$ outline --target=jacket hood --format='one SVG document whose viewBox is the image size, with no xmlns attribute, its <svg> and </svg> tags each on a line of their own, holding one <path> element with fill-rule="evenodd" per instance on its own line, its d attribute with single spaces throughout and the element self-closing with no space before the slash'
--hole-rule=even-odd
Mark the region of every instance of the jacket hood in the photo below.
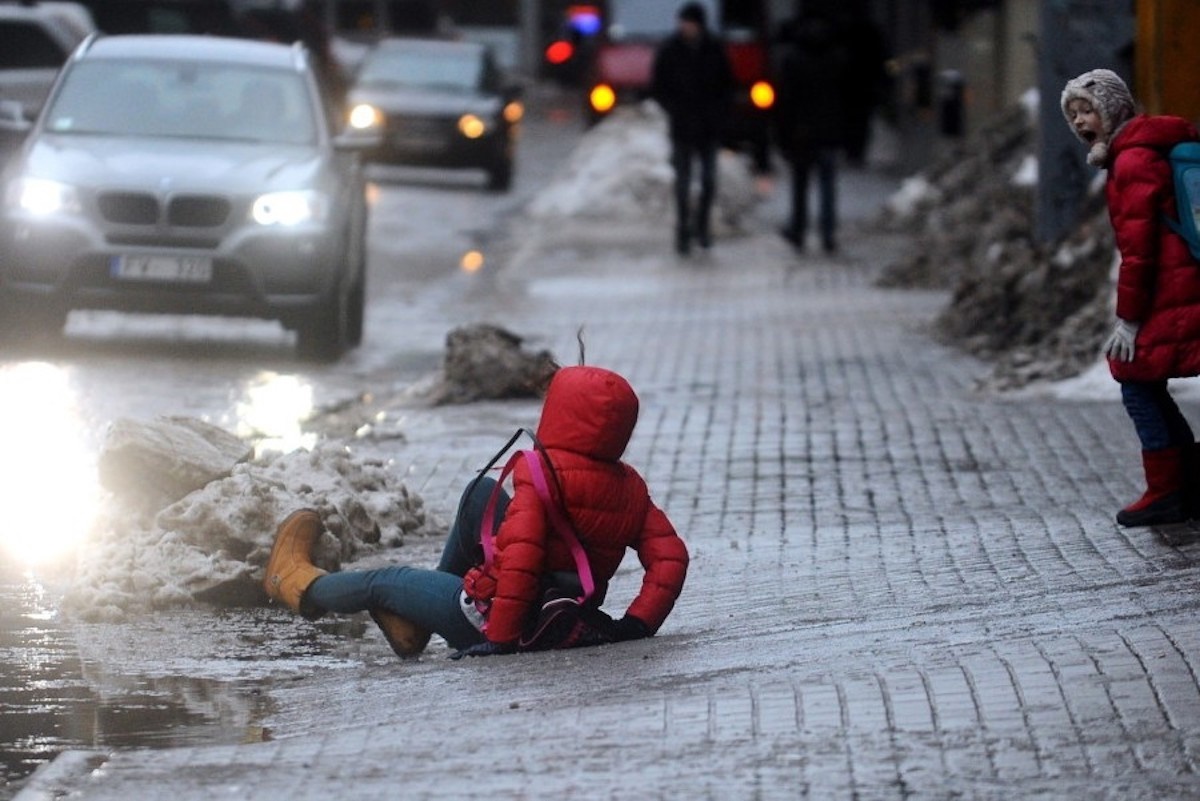
<svg viewBox="0 0 1200 801">
<path fill-rule="evenodd" d="M 1116 133 L 1110 149 L 1112 158 L 1129 147 L 1148 147 L 1166 151 L 1179 142 L 1197 140 L 1197 130 L 1188 120 L 1179 117 L 1138 115 L 1132 119 Z"/>
<path fill-rule="evenodd" d="M 634 390 L 621 375 L 596 366 L 562 367 L 554 375 L 547 391 L 537 432 L 538 438 L 545 447 L 566 450 L 593 458 L 612 461 L 620 459 L 629 441 L 637 421 L 639 402 Z"/>
</svg>

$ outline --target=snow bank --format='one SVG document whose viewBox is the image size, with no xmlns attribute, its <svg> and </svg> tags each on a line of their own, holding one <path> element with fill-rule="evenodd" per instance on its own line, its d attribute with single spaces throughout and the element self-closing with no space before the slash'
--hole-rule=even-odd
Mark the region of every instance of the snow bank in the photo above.
<svg viewBox="0 0 1200 801">
<path fill-rule="evenodd" d="M 64 610 L 85 620 L 116 620 L 130 614 L 201 601 L 223 605 L 254 605 L 265 601 L 260 582 L 276 526 L 290 511 L 307 506 L 320 512 L 327 529 L 315 552 L 314 562 L 335 571 L 341 563 L 389 547 L 398 547 L 408 536 L 444 536 L 445 524 L 426 515 L 422 499 L 406 489 L 383 462 L 359 459 L 345 446 L 324 443 L 311 450 L 232 465 L 226 476 L 210 482 L 162 509 L 149 511 L 114 494 L 106 499 L 88 539 L 80 548 L 76 576 L 64 599 Z"/>
<path fill-rule="evenodd" d="M 605 221 L 644 222 L 659 225 L 673 217 L 672 188 L 673 176 L 665 115 L 655 103 L 648 101 L 635 106 L 620 107 L 584 135 L 569 159 L 546 188 L 533 198 L 525 211 L 531 219 L 550 222 L 568 219 Z M 714 213 L 714 228 L 727 231 L 740 229 L 744 216 L 758 200 L 753 177 L 745 158 L 723 149 L 718 156 L 717 196 Z"/>
</svg>

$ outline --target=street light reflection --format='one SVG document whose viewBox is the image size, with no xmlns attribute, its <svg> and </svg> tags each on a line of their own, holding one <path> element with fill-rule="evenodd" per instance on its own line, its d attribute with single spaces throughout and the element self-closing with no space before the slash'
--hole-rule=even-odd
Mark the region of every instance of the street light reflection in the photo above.
<svg viewBox="0 0 1200 801">
<path fill-rule="evenodd" d="M 316 443 L 316 434 L 303 432 L 302 425 L 313 413 L 313 387 L 296 376 L 263 372 L 246 388 L 244 400 L 237 403 L 237 433 L 240 437 L 257 439 L 256 457 L 268 452 L 287 453 L 300 448 L 311 449 Z"/>
<path fill-rule="evenodd" d="M 93 448 L 89 447 L 85 425 L 79 414 L 67 370 L 42 362 L 26 362 L 0 367 L 0 442 L 5 443 L 0 453 L 0 498 L 4 498 L 5 524 L 0 531 L 0 550 L 10 559 L 27 566 L 45 565 L 67 557 L 87 534 L 95 516 L 100 498 Z"/>
</svg>

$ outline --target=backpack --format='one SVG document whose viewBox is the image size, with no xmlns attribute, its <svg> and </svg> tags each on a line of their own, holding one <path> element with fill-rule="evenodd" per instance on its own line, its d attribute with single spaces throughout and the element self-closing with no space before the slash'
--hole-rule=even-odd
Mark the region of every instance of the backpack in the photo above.
<svg viewBox="0 0 1200 801">
<path fill-rule="evenodd" d="M 1171 167 L 1179 221 L 1166 218 L 1166 223 L 1170 229 L 1184 239 L 1194 260 L 1200 261 L 1200 142 L 1189 141 L 1176 144 L 1168 153 L 1168 162 Z"/>
<path fill-rule="evenodd" d="M 534 487 L 554 533 L 566 543 L 576 564 L 576 572 L 553 572 L 543 576 L 538 598 L 532 606 L 517 645 L 517 651 L 538 651 L 604 644 L 612 640 L 603 632 L 605 622 L 611 622 L 595 602 L 595 585 L 589 562 L 568 513 L 558 500 L 563 495 L 548 454 L 534 435 L 525 429 L 520 429 L 488 465 L 486 473 L 524 432 L 534 440 L 534 449 L 517 451 L 504 467 L 484 510 L 480 534 L 485 566 L 491 566 L 495 556 L 496 506 L 501 487 L 518 462 L 523 460 L 530 471 Z M 554 484 L 556 492 L 551 492 L 550 481 Z"/>
</svg>

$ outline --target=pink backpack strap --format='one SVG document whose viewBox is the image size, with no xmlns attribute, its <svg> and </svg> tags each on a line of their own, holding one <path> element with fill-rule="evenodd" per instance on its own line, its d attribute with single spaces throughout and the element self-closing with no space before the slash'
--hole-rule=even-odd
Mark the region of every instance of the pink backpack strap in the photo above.
<svg viewBox="0 0 1200 801">
<path fill-rule="evenodd" d="M 490 568 L 494 561 L 495 552 L 496 508 L 503 483 L 514 468 L 519 459 L 524 458 L 530 470 L 533 484 L 552 527 L 568 546 L 573 556 L 583 592 L 578 600 L 581 604 L 593 595 L 595 590 L 594 579 L 587 556 L 572 526 L 550 492 L 543 466 L 536 451 L 529 450 L 516 452 L 505 465 L 486 504 L 481 522 L 480 541 L 484 555 L 484 566 Z"/>
<path fill-rule="evenodd" d="M 574 558 L 583 591 L 583 595 L 578 600 L 582 603 L 592 596 L 595 590 L 594 580 L 586 554 L 572 526 L 565 516 L 561 507 L 553 498 L 550 492 L 538 452 L 531 450 L 519 452 L 524 457 L 530 470 L 534 486 L 553 526 L 560 536 L 568 545 Z"/>
</svg>

